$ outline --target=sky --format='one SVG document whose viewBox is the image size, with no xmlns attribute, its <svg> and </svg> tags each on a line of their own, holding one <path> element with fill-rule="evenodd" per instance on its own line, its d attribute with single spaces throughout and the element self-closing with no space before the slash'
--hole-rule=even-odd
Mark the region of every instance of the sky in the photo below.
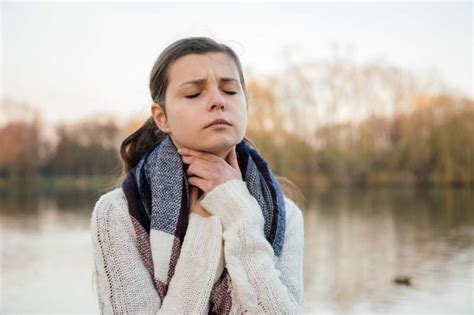
<svg viewBox="0 0 474 315">
<path fill-rule="evenodd" d="M 346 48 L 357 63 L 376 59 L 417 72 L 439 76 L 440 80 L 468 97 L 474 97 L 472 76 L 473 12 L 472 2 L 409 2 L 343 2 L 259 3 L 181 2 L 177 3 L 153 2 L 9 2 L 1 1 L 1 97 L 27 102 L 39 109 L 42 119 L 48 122 L 69 122 L 85 117 L 112 116 L 123 120 L 135 115 L 148 115 L 151 102 L 148 87 L 149 72 L 160 52 L 173 41 L 189 36 L 209 36 L 232 47 L 238 54 L 244 68 L 260 74 L 277 73 L 285 64 L 284 53 L 289 51 L 294 62 L 330 57 L 334 45 Z"/>
</svg>

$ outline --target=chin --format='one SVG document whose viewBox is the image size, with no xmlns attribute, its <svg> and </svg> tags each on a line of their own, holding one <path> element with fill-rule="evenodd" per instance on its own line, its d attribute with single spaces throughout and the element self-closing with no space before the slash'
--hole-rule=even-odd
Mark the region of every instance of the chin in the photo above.
<svg viewBox="0 0 474 315">
<path fill-rule="evenodd" d="M 205 151 L 215 154 L 220 154 L 228 150 L 240 142 L 238 139 L 221 139 L 217 141 L 212 141 L 206 145 Z"/>
</svg>

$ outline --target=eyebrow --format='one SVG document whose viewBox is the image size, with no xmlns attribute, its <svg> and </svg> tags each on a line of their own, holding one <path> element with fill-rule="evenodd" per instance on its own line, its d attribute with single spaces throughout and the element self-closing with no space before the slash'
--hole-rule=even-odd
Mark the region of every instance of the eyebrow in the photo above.
<svg viewBox="0 0 474 315">
<path fill-rule="evenodd" d="M 207 79 L 203 78 L 201 79 L 197 79 L 186 82 L 181 84 L 180 86 L 186 85 L 187 84 L 191 84 L 198 85 L 202 84 L 202 83 L 207 81 Z M 227 77 L 223 77 L 219 79 L 219 82 L 235 82 L 239 83 L 239 80 L 235 79 L 236 78 Z"/>
</svg>

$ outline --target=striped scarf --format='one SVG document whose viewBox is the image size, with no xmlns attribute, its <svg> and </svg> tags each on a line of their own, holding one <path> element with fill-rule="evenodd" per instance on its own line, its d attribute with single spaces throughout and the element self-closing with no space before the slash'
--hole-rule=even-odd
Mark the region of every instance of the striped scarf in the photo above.
<svg viewBox="0 0 474 315">
<path fill-rule="evenodd" d="M 167 135 L 140 160 L 136 167 L 129 171 L 122 185 L 127 201 L 131 218 L 137 237 L 139 251 L 142 259 L 154 282 L 155 287 L 161 300 L 165 297 L 169 283 L 174 273 L 188 224 L 189 214 L 189 186 L 183 163 L 171 138 Z M 264 227 L 264 233 L 266 238 L 272 246 L 276 256 L 280 256 L 283 247 L 285 228 L 285 209 L 283 195 L 279 186 L 263 157 L 243 140 L 236 147 L 237 158 L 242 177 L 246 184 L 250 193 L 258 202 L 265 220 Z M 231 280 L 226 267 L 213 286 L 210 298 L 210 314 L 228 314 L 232 305 L 230 293 Z M 161 249 L 160 253 L 156 248 Z"/>
</svg>

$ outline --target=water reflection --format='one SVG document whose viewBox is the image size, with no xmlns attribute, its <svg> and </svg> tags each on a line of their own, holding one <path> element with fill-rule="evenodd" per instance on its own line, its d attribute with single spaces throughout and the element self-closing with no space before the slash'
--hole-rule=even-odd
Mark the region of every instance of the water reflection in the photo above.
<svg viewBox="0 0 474 315">
<path fill-rule="evenodd" d="M 2 221 L 8 226 L 24 227 L 32 230 L 44 228 L 44 224 L 61 229 L 65 229 L 78 228 L 83 230 L 88 224 L 87 219 L 96 200 L 100 195 L 100 192 L 92 191 L 62 191 L 60 192 L 35 190 L 31 188 L 25 191 L 16 191 L 12 193 L 5 191 L 0 191 L 0 208 Z M 57 222 L 53 217 L 61 218 L 61 222 Z"/>
<path fill-rule="evenodd" d="M 92 289 L 92 260 L 89 229 L 91 208 L 98 193 L 92 192 L 64 192 L 58 193 L 27 190 L 23 192 L 0 192 L 0 199 L 2 254 L 2 313 L 17 313 L 24 312 L 45 313 L 98 312 Z"/>
<path fill-rule="evenodd" d="M 355 314 L 445 313 L 454 314 L 471 314 L 473 310 L 472 302 L 473 286 L 474 215 L 472 211 L 474 188 L 443 188 L 421 189 L 384 187 L 375 189 L 343 189 L 323 191 L 314 189 L 305 192 L 307 203 L 303 206 L 305 219 L 305 309 L 306 313 Z M 0 192 L 0 200 L 2 251 L 3 313 L 30 312 L 80 312 L 97 313 L 95 294 L 92 287 L 92 255 L 88 228 L 93 205 L 101 193 L 92 191 L 59 192 L 31 190 L 20 193 Z M 408 276 L 411 286 L 396 285 L 393 280 L 398 276 Z"/>
<path fill-rule="evenodd" d="M 473 245 L 474 216 L 472 210 L 473 189 L 414 189 L 405 188 L 395 189 L 386 187 L 366 190 L 333 190 L 325 192 L 309 191 L 309 205 L 305 214 L 306 247 L 305 260 L 307 311 L 337 313 L 395 313 L 399 311 L 429 313 L 447 312 L 472 313 Z M 399 275 L 408 276 L 412 286 L 398 286 L 392 281 Z M 429 295 L 417 302 L 420 291 Z"/>
</svg>

